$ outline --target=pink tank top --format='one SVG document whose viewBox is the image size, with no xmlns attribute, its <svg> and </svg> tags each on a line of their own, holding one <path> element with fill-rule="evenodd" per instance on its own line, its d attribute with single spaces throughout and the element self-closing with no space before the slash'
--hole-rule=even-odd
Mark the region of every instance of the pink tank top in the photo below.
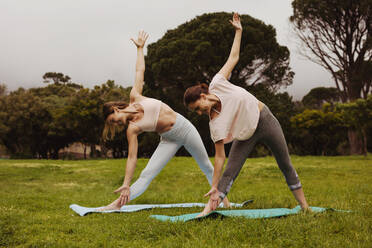
<svg viewBox="0 0 372 248">
<path fill-rule="evenodd" d="M 158 120 L 162 102 L 156 99 L 150 98 L 145 98 L 141 101 L 137 103 L 143 107 L 144 112 L 143 117 L 140 121 L 132 122 L 130 123 L 138 127 L 143 131 L 148 132 L 152 132 L 156 130 L 156 128 Z"/>
<path fill-rule="evenodd" d="M 217 73 L 212 80 L 209 86 L 209 92 L 217 96 L 221 102 L 221 113 L 209 122 L 211 137 L 214 142 L 222 140 L 226 143 L 228 143 L 235 139 L 238 140 L 246 140 L 250 138 L 255 131 L 258 124 L 260 113 L 258 105 L 258 101 L 254 96 L 244 89 L 231 83 L 221 74 Z"/>
</svg>

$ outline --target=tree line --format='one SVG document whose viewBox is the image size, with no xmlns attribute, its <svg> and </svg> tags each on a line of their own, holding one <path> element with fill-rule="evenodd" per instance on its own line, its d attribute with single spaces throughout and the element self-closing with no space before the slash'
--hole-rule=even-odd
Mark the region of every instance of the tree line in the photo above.
<svg viewBox="0 0 372 248">
<path fill-rule="evenodd" d="M 50 158 L 57 159 L 59 150 L 75 142 L 79 142 L 91 147 L 90 157 L 106 157 L 108 149 L 112 151 L 114 157 L 124 157 L 127 150 L 125 132 L 121 133 L 112 141 L 104 142 L 101 137 L 103 126 L 102 106 L 104 102 L 119 99 L 124 101 L 129 99 L 130 87 L 124 88 L 110 80 L 105 83 L 90 89 L 71 83 L 56 83 L 50 84 L 45 87 L 26 89 L 20 88 L 7 94 L 5 85 L 0 85 L 0 143 L 4 145 L 13 158 Z M 355 129 L 363 144 L 363 154 L 372 151 L 372 145 L 367 142 L 370 138 L 372 133 L 372 95 L 349 103 L 341 103 L 335 95 L 336 88 L 316 88 L 312 90 L 300 101 L 295 101 L 286 93 L 276 93 L 262 86 L 252 88 L 251 92 L 268 105 L 281 124 L 287 140 L 291 153 L 301 155 L 341 155 L 350 153 L 347 134 L 349 128 Z M 189 112 L 183 107 L 177 111 L 188 116 L 200 133 L 210 155 L 214 155 L 213 144 L 210 139 L 207 120 Z M 144 133 L 139 138 L 139 156 L 146 157 L 150 156 L 158 144 L 159 139 L 156 134 Z M 263 146 L 258 146 L 251 156 L 260 156 L 270 154 Z M 178 155 L 186 155 L 187 151 L 181 150 Z M 95 151 L 96 145 L 100 145 L 101 151 Z"/>
</svg>

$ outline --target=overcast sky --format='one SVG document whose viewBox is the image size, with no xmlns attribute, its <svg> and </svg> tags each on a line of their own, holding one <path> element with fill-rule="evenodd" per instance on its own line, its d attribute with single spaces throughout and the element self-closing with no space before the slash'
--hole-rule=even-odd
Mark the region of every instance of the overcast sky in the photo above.
<svg viewBox="0 0 372 248">
<path fill-rule="evenodd" d="M 186 0 L 182 1 L 168 0 L 147 1 L 143 0 L 128 1 L 122 0 L 0 0 L 0 83 L 6 84 L 11 91 L 21 87 L 28 88 L 32 87 L 43 86 L 42 75 L 46 72 L 61 72 L 71 77 L 73 81 L 88 87 L 103 83 L 110 79 L 124 86 L 130 86 L 134 78 L 136 51 L 129 38 L 135 37 L 139 30 L 143 29 L 148 32 L 150 36 L 147 44 L 155 42 L 163 36 L 167 30 L 172 29 L 204 13 L 218 12 L 222 11 L 231 12 L 236 11 L 242 14 L 247 14 L 274 26 L 277 31 L 277 39 L 280 44 L 289 47 L 291 54 L 291 66 L 295 74 L 293 85 L 285 89 L 296 99 L 301 99 L 312 88 L 322 86 L 329 87 L 334 85 L 329 73 L 319 66 L 301 57 L 298 53 L 298 43 L 292 32 L 288 19 L 292 13 L 291 0 Z"/>
</svg>

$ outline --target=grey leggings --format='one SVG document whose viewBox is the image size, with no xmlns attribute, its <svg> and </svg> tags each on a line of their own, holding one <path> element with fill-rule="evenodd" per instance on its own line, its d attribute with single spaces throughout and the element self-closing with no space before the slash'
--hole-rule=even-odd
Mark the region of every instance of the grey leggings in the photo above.
<svg viewBox="0 0 372 248">
<path fill-rule="evenodd" d="M 226 168 L 218 184 L 218 189 L 221 193 L 220 197 L 223 199 L 229 191 L 234 181 L 238 175 L 245 161 L 257 143 L 260 142 L 264 143 L 272 152 L 282 173 L 284 174 L 287 184 L 292 191 L 302 187 L 297 174 L 291 163 L 285 138 L 283 132 L 279 123 L 267 106 L 264 106 L 260 113 L 259 122 L 256 130 L 252 137 L 245 141 L 234 140 L 230 152 Z"/>
</svg>

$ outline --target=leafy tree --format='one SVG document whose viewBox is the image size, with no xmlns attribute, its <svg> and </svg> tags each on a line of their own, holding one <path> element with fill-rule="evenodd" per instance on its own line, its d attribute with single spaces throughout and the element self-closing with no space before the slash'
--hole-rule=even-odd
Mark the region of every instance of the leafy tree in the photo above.
<svg viewBox="0 0 372 248">
<path fill-rule="evenodd" d="M 47 134 L 43 138 L 44 145 L 41 157 L 48 157 L 56 159 L 58 158 L 58 151 L 63 148 L 74 142 L 78 141 L 75 132 L 76 131 L 72 125 L 70 119 L 65 117 L 65 110 L 71 101 L 72 97 L 73 97 L 79 89 L 69 84 L 51 84 L 45 87 L 33 88 L 28 90 L 42 99 L 43 103 L 46 107 L 51 117 L 51 119 L 48 124 Z"/>
<path fill-rule="evenodd" d="M 42 139 L 46 134 L 48 126 L 51 118 L 46 108 L 41 99 L 30 92 L 21 88 L 16 91 L 9 94 L 9 95 L 2 99 L 2 103 L 0 110 L 0 116 L 3 127 L 0 136 L 1 141 L 12 154 L 18 156 L 22 156 L 33 157 L 40 153 L 41 150 L 44 143 Z"/>
<path fill-rule="evenodd" d="M 224 64 L 230 52 L 234 35 L 234 31 L 228 21 L 231 17 L 230 13 L 221 12 L 201 15 L 179 26 L 175 29 L 167 31 L 165 35 L 158 41 L 149 45 L 146 60 L 147 67 L 145 74 L 146 86 L 150 89 L 151 93 L 170 103 L 178 111 L 184 111 L 182 104 L 183 93 L 186 88 L 200 82 L 209 82 Z M 289 66 L 289 50 L 277 43 L 275 29 L 270 25 L 266 25 L 261 21 L 246 15 L 241 15 L 241 21 L 244 29 L 242 38 L 240 58 L 239 62 L 233 71 L 230 80 L 235 84 L 245 87 L 261 83 L 276 89 L 282 86 L 291 85 L 293 74 Z"/>
<path fill-rule="evenodd" d="M 368 95 L 367 99 L 359 99 L 351 103 L 339 104 L 336 106 L 338 111 L 340 111 L 344 118 L 344 122 L 346 123 L 347 127 L 354 129 L 358 134 L 358 138 L 362 143 L 363 153 L 366 157 L 367 153 L 367 132 L 372 126 L 372 95 Z"/>
<path fill-rule="evenodd" d="M 361 97 L 366 98 L 369 92 L 362 89 L 367 86 L 364 81 L 366 81 L 366 76 L 370 81 L 372 76 L 370 69 L 368 75 L 364 72 L 367 65 L 371 62 L 372 56 L 372 4 L 371 0 L 300 0 L 295 0 L 292 2 L 293 10 L 293 14 L 290 19 L 298 36 L 309 53 L 302 53 L 312 61 L 322 66 L 332 74 L 343 101 L 344 102 L 357 99 Z"/>
<path fill-rule="evenodd" d="M 4 138 L 9 130 L 9 128 L 6 124 L 6 121 L 8 117 L 8 114 L 6 110 L 6 99 L 5 95 L 6 89 L 6 85 L 4 84 L 0 84 L 0 144 L 4 144 Z"/>
<path fill-rule="evenodd" d="M 295 0 L 292 2 L 293 10 L 293 14 L 290 18 L 296 33 L 304 46 L 303 55 L 312 61 L 320 65 L 330 72 L 332 75 L 343 102 L 353 101 L 361 97 L 366 98 L 371 91 L 370 84 L 372 77 L 371 68 L 370 64 L 372 59 L 372 0 Z M 362 152 L 361 145 L 355 132 L 351 128 L 348 132 L 351 153 L 359 154 Z"/>
<path fill-rule="evenodd" d="M 296 115 L 291 118 L 292 126 L 297 129 L 298 137 L 297 135 L 298 141 L 297 145 L 300 146 L 304 144 L 303 154 L 322 155 L 333 155 L 337 154 L 335 149 L 342 139 L 342 130 L 346 128 L 344 121 L 343 116 L 340 112 L 336 112 L 330 104 L 324 104 L 322 109 L 316 110 L 305 109 L 303 112 Z"/>
<path fill-rule="evenodd" d="M 302 102 L 306 107 L 311 108 L 321 109 L 322 105 L 325 103 L 332 103 L 340 101 L 340 97 L 337 88 L 331 87 L 319 87 L 309 90 L 311 91 L 302 98 Z"/>
<path fill-rule="evenodd" d="M 3 96 L 5 96 L 7 92 L 7 86 L 4 84 L 0 84 L 0 97 Z"/>
<path fill-rule="evenodd" d="M 48 72 L 44 74 L 43 77 L 45 83 L 50 83 L 50 79 L 51 80 L 55 83 L 54 84 L 58 85 L 62 83 L 65 84 L 69 82 L 71 78 L 67 75 L 62 74 L 64 73 L 50 72 Z"/>
</svg>

